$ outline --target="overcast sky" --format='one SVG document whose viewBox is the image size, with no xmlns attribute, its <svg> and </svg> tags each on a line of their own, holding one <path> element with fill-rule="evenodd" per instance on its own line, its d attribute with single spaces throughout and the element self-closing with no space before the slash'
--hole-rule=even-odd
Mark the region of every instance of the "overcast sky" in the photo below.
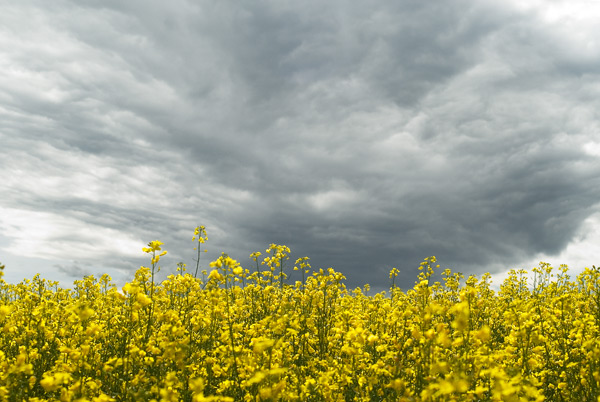
<svg viewBox="0 0 600 402">
<path fill-rule="evenodd" d="M 600 179 L 600 3 L 596 1 L 300 1 L 130 1 L 1 0 L 0 12 L 0 262 L 6 264 L 6 279 L 14 283 L 38 273 L 67 285 L 87 274 L 109 273 L 120 285 L 150 259 L 140 250 L 151 240 L 160 239 L 170 253 L 161 260 L 164 273 L 173 273 L 179 260 L 194 265 L 192 234 L 197 225 L 206 225 L 209 239 L 201 267 L 224 251 L 250 269 L 249 254 L 276 243 L 290 246 L 293 259 L 309 255 L 314 269 L 332 267 L 346 275 L 349 288 L 367 283 L 385 289 L 390 267 L 399 267 L 401 286 L 412 287 L 422 258 L 435 254 L 441 265 L 468 274 L 494 273 L 498 279 L 509 268 L 533 268 L 541 259 L 556 265 L 568 264 L 576 271 L 600 262 Z"/>
</svg>

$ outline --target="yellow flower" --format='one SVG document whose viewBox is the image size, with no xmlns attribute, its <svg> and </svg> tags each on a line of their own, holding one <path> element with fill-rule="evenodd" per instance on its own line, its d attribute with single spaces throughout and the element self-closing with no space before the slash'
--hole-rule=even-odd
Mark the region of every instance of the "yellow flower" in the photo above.
<svg viewBox="0 0 600 402">
<path fill-rule="evenodd" d="M 475 338 L 479 339 L 484 342 L 486 342 L 490 339 L 490 335 L 491 331 L 489 326 L 485 324 L 482 328 L 475 332 L 474 337 L 475 335 Z"/>
<path fill-rule="evenodd" d="M 140 305 L 145 306 L 152 304 L 152 300 L 146 294 L 142 293 L 137 293 L 136 298 L 136 300 Z"/>
<path fill-rule="evenodd" d="M 217 271 L 216 269 L 211 271 L 208 277 L 209 280 L 212 279 L 219 281 L 223 280 L 223 278 L 222 274 Z"/>
<path fill-rule="evenodd" d="M 60 384 L 59 383 L 58 385 L 53 376 L 47 376 L 49 377 L 44 377 L 40 382 L 40 383 L 46 392 L 54 391 L 58 388 Z"/>
<path fill-rule="evenodd" d="M 0 320 L 4 320 L 11 312 L 11 307 L 7 305 L 3 305 L 1 306 L 0 307 Z"/>
</svg>

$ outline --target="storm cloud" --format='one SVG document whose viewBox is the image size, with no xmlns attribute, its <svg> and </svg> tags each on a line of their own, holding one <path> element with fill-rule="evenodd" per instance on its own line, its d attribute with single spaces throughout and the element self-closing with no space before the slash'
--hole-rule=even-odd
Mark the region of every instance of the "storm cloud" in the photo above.
<svg viewBox="0 0 600 402">
<path fill-rule="evenodd" d="M 178 261 L 193 265 L 193 227 L 205 224 L 209 235 L 204 265 L 224 251 L 250 268 L 249 254 L 276 243 L 290 246 L 293 259 L 309 255 L 313 268 L 333 267 L 346 275 L 349 287 L 368 283 L 380 289 L 387 287 L 389 268 L 399 267 L 402 287 L 411 287 L 422 259 L 435 254 L 442 265 L 467 274 L 502 271 L 544 256 L 557 256 L 595 230 L 600 192 L 599 134 L 600 56 L 599 30 L 592 17 L 600 15 L 600 6 L 559 1 L 549 8 L 534 3 L 451 1 L 439 2 L 292 2 L 258 1 L 243 3 L 180 0 L 172 2 L 112 1 L 25 1 L 4 5 L 0 18 L 0 248 L 0 261 L 7 262 L 7 278 L 17 281 L 40 270 L 45 278 L 71 281 L 83 273 L 109 272 L 119 281 L 127 280 L 138 266 L 149 263 L 140 250 L 150 240 L 161 239 L 170 254 L 163 258 L 163 273 L 173 272 Z"/>
</svg>

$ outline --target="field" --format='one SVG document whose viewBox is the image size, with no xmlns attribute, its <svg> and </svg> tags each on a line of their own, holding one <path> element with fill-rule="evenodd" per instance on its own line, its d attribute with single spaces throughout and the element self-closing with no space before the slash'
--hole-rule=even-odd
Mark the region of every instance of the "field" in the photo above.
<svg viewBox="0 0 600 402">
<path fill-rule="evenodd" d="M 264 253 L 251 254 L 255 266 L 246 269 L 225 254 L 211 263 L 209 271 L 188 273 L 184 264 L 164 282 L 154 283 L 160 259 L 165 253 L 161 242 L 153 241 L 146 247 L 151 266 L 139 268 L 131 282 L 117 290 L 108 276 L 83 278 L 67 290 L 38 276 L 15 285 L 0 281 L 0 400 L 15 401 L 448 401 L 600 401 L 600 270 L 594 267 L 571 279 L 565 266 L 555 270 L 546 263 L 534 268 L 535 280 L 528 284 L 526 271 L 513 271 L 497 292 L 490 288 L 490 276 L 467 278 L 439 267 L 434 256 L 424 259 L 414 288 L 405 292 L 395 286 L 396 268 L 390 272 L 390 291 L 368 296 L 364 289 L 346 290 L 343 275 L 331 269 L 313 271 L 306 256 L 291 264 L 288 247 L 272 244 Z M 195 231 L 199 259 L 207 235 L 202 226 Z M 286 270 L 300 270 L 304 280 L 288 284 Z M 443 280 L 433 283 L 433 271 L 442 273 Z"/>
</svg>

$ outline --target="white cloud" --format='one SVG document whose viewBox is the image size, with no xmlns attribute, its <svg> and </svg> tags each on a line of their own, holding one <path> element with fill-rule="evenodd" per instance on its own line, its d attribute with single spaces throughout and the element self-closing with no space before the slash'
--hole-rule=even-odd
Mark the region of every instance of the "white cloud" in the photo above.
<svg viewBox="0 0 600 402">
<path fill-rule="evenodd" d="M 307 197 L 310 205 L 318 211 L 321 212 L 333 210 L 346 207 L 353 204 L 358 201 L 360 194 L 352 189 L 346 188 L 337 188 L 339 189 L 334 189 L 317 193 Z"/>
<path fill-rule="evenodd" d="M 141 255 L 141 248 L 145 245 L 143 241 L 132 236 L 114 229 L 92 225 L 83 221 L 53 213 L 26 210 L 22 209 L 0 207 L 0 227 L 3 233 L 10 241 L 3 251 L 16 256 L 30 257 L 50 260 L 55 259 L 63 260 L 68 259 L 94 259 L 99 262 L 104 258 L 110 256 L 137 257 Z"/>
<path fill-rule="evenodd" d="M 588 142 L 583 145 L 583 147 L 584 151 L 590 155 L 595 156 L 600 156 L 600 142 Z"/>
<path fill-rule="evenodd" d="M 568 51 L 574 54 L 588 54 L 591 52 L 597 52 L 600 45 L 599 37 L 600 29 L 598 22 L 600 15 L 600 1 L 594 0 L 555 0 L 551 1 L 545 0 L 511 0 L 513 7 L 519 11 L 536 15 L 540 22 L 547 25 L 551 28 L 556 39 L 561 41 L 565 44 L 573 46 Z"/>
<path fill-rule="evenodd" d="M 568 273 L 572 280 L 586 268 L 591 268 L 593 265 L 600 266 L 600 259 L 598 259 L 598 246 L 600 243 L 600 211 L 590 216 L 585 220 L 577 233 L 565 249 L 558 254 L 554 255 L 540 253 L 531 258 L 514 265 L 512 268 L 516 270 L 521 269 L 527 270 L 530 284 L 533 277 L 532 268 L 537 267 L 542 262 L 551 264 L 554 269 L 554 273 L 557 273 L 558 268 L 563 264 L 569 267 Z M 500 287 L 500 285 L 508 276 L 509 269 L 491 275 L 495 289 Z"/>
</svg>

